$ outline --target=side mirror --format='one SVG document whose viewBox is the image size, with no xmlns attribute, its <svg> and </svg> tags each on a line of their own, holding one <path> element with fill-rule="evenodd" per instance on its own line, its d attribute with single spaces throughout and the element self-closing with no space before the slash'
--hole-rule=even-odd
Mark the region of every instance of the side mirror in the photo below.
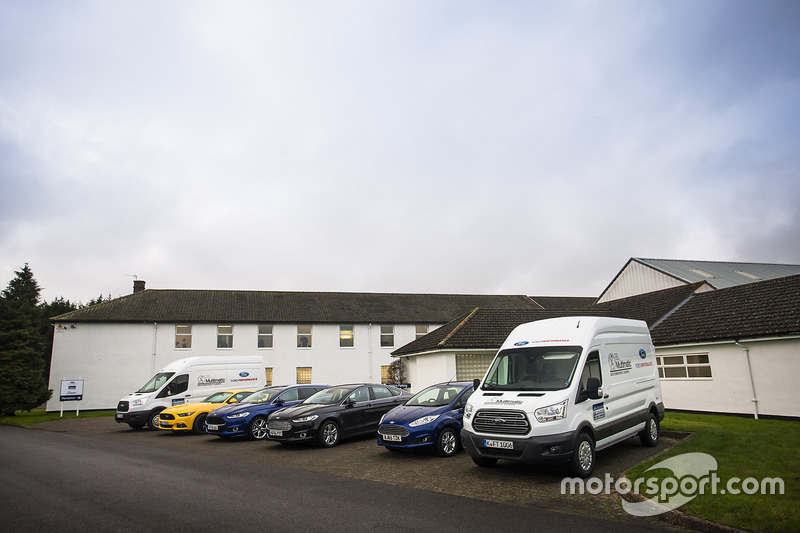
<svg viewBox="0 0 800 533">
<path fill-rule="evenodd" d="M 230 399 L 228 403 L 231 404 L 239 403 L 238 402 L 235 398 L 231 398 L 233 399 Z"/>
<path fill-rule="evenodd" d="M 479 388 L 480 384 L 480 379 L 475 378 L 473 382 L 473 390 L 477 390 Z"/>
<path fill-rule="evenodd" d="M 274 403 L 275 403 L 276 406 L 283 406 L 285 402 L 284 401 L 283 399 L 276 399 Z"/>
<path fill-rule="evenodd" d="M 601 383 L 599 378 L 595 377 L 590 377 L 587 381 L 586 393 L 590 399 L 600 399 L 602 396 L 602 391 L 600 388 Z"/>
</svg>

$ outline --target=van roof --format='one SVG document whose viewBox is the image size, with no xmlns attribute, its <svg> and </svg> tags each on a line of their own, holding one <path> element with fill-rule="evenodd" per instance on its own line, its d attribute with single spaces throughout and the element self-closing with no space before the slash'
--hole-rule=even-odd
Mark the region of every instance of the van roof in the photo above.
<svg viewBox="0 0 800 533">
<path fill-rule="evenodd" d="M 605 317 L 577 316 L 553 318 L 531 322 L 519 325 L 511 332 L 501 347 L 506 348 L 517 346 L 566 345 L 584 346 L 599 334 L 640 334 L 647 335 L 649 341 L 649 331 L 645 321 Z"/>
</svg>

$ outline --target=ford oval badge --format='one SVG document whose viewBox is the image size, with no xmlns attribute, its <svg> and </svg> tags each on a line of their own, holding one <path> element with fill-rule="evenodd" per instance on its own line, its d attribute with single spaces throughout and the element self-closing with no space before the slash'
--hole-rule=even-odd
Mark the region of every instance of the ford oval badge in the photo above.
<svg viewBox="0 0 800 533">
<path fill-rule="evenodd" d="M 528 341 L 519 341 L 515 343 L 514 342 L 514 346 L 523 346 L 528 344 Z"/>
<path fill-rule="evenodd" d="M 646 351 L 644 349 L 640 349 L 639 352 L 639 354 L 640 358 L 645 359 L 647 354 L 646 355 Z"/>
<path fill-rule="evenodd" d="M 245 371 L 241 372 L 239 374 L 240 377 L 245 377 L 249 376 L 249 373 Z"/>
</svg>

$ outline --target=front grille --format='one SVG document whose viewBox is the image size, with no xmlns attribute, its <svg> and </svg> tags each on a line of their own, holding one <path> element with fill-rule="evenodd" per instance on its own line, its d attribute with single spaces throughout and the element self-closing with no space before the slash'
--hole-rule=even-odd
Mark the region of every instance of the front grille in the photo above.
<svg viewBox="0 0 800 533">
<path fill-rule="evenodd" d="M 127 401 L 120 401 L 117 406 L 117 411 L 120 412 L 127 412 L 129 408 L 129 402 Z"/>
<path fill-rule="evenodd" d="M 161 413 L 160 415 L 160 419 L 167 420 L 174 420 L 175 418 L 175 416 L 171 414 L 167 413 Z"/>
<path fill-rule="evenodd" d="M 280 420 L 276 421 L 268 421 L 268 429 L 275 430 L 287 431 L 291 429 L 291 424 L 287 421 Z"/>
<path fill-rule="evenodd" d="M 530 428 L 529 422 L 524 412 L 512 410 L 496 409 L 485 409 L 477 411 L 473 423 L 473 427 L 477 432 L 482 433 L 513 435 L 523 435 L 528 433 Z"/>
<path fill-rule="evenodd" d="M 398 435 L 402 437 L 407 437 L 409 434 L 409 430 L 405 427 L 392 424 L 383 424 L 378 428 L 378 432 L 382 435 Z"/>
<path fill-rule="evenodd" d="M 206 422 L 207 424 L 216 425 L 223 425 L 225 424 L 225 420 L 223 418 L 214 416 L 215 417 L 210 416 L 206 418 Z"/>
</svg>

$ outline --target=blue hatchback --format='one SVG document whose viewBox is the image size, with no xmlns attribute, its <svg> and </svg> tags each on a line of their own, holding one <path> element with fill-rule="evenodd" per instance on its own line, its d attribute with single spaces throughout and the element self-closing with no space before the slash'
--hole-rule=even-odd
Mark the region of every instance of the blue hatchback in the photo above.
<svg viewBox="0 0 800 533">
<path fill-rule="evenodd" d="M 461 446 L 460 439 L 464 407 L 473 390 L 473 382 L 449 382 L 431 386 L 416 394 L 404 404 L 396 407 L 384 415 L 378 429 L 378 443 L 391 451 L 421 447 L 434 447 L 437 454 L 443 457 L 449 457 L 455 454 Z"/>
<path fill-rule="evenodd" d="M 262 389 L 244 398 L 241 402 L 218 408 L 208 414 L 205 423 L 207 433 L 221 437 L 247 436 L 254 440 L 260 440 L 265 438 L 267 434 L 266 422 L 270 414 L 285 407 L 297 404 L 321 390 L 327 389 L 329 385 L 293 385 L 289 386 L 273 386 Z"/>
</svg>

